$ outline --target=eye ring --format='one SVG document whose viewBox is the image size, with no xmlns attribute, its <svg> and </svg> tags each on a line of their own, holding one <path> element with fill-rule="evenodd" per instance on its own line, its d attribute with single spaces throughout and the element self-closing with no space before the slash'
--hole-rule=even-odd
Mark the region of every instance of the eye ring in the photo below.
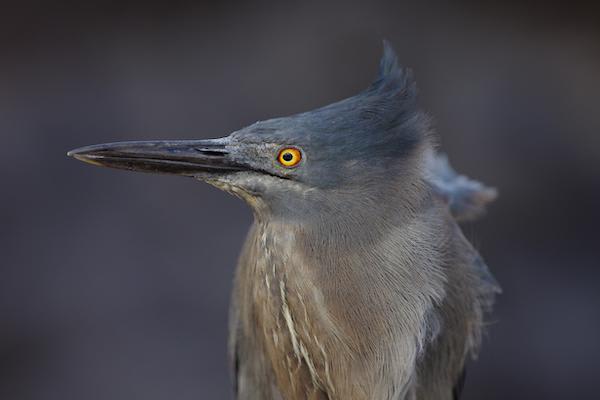
<svg viewBox="0 0 600 400">
<path fill-rule="evenodd" d="M 283 166 L 287 168 L 291 168 L 298 165 L 302 159 L 302 154 L 300 150 L 294 147 L 285 147 L 278 152 L 277 161 Z"/>
</svg>

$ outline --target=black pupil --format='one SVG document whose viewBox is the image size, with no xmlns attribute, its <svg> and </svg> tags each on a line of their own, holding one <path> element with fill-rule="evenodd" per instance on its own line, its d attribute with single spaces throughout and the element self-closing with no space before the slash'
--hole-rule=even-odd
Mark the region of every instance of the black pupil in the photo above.
<svg viewBox="0 0 600 400">
<path fill-rule="evenodd" d="M 282 157 L 284 161 L 288 162 L 292 161 L 293 157 L 293 155 L 289 152 L 287 152 L 283 154 Z"/>
</svg>

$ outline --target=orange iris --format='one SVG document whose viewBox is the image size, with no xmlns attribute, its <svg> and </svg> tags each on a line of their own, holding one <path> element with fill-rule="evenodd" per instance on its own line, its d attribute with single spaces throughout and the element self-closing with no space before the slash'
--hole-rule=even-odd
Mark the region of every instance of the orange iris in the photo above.
<svg viewBox="0 0 600 400">
<path fill-rule="evenodd" d="M 285 148 L 280 151 L 277 159 L 280 164 L 286 167 L 293 167 L 297 165 L 301 161 L 302 157 L 301 153 L 297 148 L 288 147 L 290 148 Z"/>
</svg>

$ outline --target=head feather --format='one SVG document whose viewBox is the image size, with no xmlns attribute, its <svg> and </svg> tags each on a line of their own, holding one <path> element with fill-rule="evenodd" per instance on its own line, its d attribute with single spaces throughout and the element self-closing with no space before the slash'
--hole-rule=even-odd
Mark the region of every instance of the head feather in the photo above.
<svg viewBox="0 0 600 400">
<path fill-rule="evenodd" d="M 380 60 L 379 67 L 379 72 L 376 80 L 372 83 L 367 92 L 371 91 L 387 97 L 395 98 L 401 101 L 403 108 L 408 108 L 416 105 L 416 100 L 417 94 L 416 85 L 412 71 L 399 65 L 398 58 L 396 53 L 388 41 L 384 39 L 383 44 L 383 54 Z"/>
</svg>

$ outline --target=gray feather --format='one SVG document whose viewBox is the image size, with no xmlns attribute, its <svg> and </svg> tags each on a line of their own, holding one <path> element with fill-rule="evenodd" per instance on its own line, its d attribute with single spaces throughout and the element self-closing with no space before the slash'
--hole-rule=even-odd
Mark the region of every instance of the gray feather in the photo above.
<svg viewBox="0 0 600 400">
<path fill-rule="evenodd" d="M 446 155 L 442 154 L 434 154 L 432 150 L 427 156 L 427 161 L 428 179 L 435 191 L 446 201 L 453 216 L 458 220 L 462 221 L 475 219 L 484 213 L 487 204 L 493 201 L 497 198 L 497 189 L 486 186 L 480 182 L 459 174 L 452 168 Z"/>
</svg>

